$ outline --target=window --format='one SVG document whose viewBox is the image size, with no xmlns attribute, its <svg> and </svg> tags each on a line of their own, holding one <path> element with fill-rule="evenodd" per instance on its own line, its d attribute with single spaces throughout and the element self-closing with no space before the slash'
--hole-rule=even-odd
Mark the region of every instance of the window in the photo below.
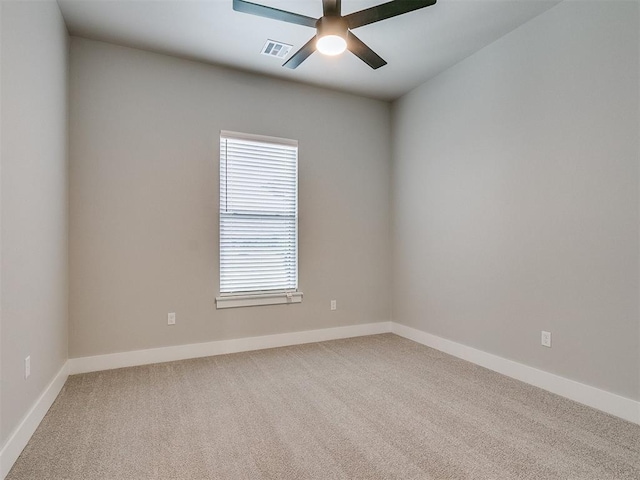
<svg viewBox="0 0 640 480">
<path fill-rule="evenodd" d="M 286 303 L 300 303 L 303 294 L 298 291 L 298 253 L 297 249 L 298 207 L 298 157 L 298 141 L 222 131 L 220 139 L 220 295 L 217 299 L 217 308 Z"/>
</svg>

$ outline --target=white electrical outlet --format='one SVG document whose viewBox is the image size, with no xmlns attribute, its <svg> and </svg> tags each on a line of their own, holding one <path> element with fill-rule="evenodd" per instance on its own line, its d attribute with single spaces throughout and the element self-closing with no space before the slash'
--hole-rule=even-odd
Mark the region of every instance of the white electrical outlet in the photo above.
<svg viewBox="0 0 640 480">
<path fill-rule="evenodd" d="M 551 333 L 546 331 L 542 331 L 541 334 L 541 345 L 547 347 L 551 348 Z"/>
<path fill-rule="evenodd" d="M 27 356 L 25 359 L 24 365 L 25 369 L 24 375 L 25 381 L 30 375 L 31 371 L 30 360 L 30 356 Z"/>
<path fill-rule="evenodd" d="M 171 312 L 169 313 L 168 314 L 168 325 L 175 325 L 176 321 L 176 313 L 172 312 Z"/>
<path fill-rule="evenodd" d="M 337 309 L 337 301 L 335 300 L 331 300 L 330 309 L 333 311 Z"/>
</svg>

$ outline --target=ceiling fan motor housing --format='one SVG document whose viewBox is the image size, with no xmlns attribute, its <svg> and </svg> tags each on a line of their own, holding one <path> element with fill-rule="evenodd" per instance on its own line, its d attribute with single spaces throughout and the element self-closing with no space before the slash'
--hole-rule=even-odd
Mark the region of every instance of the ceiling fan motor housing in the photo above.
<svg viewBox="0 0 640 480">
<path fill-rule="evenodd" d="M 334 35 L 346 39 L 348 30 L 348 25 L 344 18 L 337 16 L 324 16 L 318 20 L 316 24 L 317 32 L 317 39 L 328 35 Z"/>
</svg>

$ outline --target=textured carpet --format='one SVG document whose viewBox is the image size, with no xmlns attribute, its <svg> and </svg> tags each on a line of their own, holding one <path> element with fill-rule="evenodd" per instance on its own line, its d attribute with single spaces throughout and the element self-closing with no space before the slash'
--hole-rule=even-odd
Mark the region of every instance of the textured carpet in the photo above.
<svg viewBox="0 0 640 480">
<path fill-rule="evenodd" d="M 399 337 L 389 334 L 123 369 L 72 376 L 8 476 L 8 480 L 263 479 L 640 479 L 640 427 Z"/>
</svg>

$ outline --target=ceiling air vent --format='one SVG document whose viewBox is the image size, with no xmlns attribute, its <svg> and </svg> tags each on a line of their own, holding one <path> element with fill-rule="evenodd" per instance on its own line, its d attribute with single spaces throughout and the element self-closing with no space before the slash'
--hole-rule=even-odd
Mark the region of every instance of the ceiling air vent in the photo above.
<svg viewBox="0 0 640 480">
<path fill-rule="evenodd" d="M 284 43 L 271 40 L 267 40 L 261 52 L 262 54 L 278 58 L 285 58 L 291 50 L 292 46 Z"/>
</svg>

